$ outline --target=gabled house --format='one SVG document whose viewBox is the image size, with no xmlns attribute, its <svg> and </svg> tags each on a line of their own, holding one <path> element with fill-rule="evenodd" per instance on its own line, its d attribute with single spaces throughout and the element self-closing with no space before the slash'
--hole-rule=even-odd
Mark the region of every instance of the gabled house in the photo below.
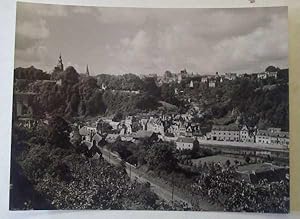
<svg viewBox="0 0 300 219">
<path fill-rule="evenodd" d="M 181 150 L 191 150 L 193 149 L 194 141 L 196 141 L 192 138 L 188 137 L 179 137 L 176 141 L 176 149 Z"/>
<path fill-rule="evenodd" d="M 215 125 L 212 127 L 211 134 L 211 138 L 212 140 L 223 141 L 240 141 L 240 130 L 237 124 L 231 124 L 229 125 Z"/>
</svg>

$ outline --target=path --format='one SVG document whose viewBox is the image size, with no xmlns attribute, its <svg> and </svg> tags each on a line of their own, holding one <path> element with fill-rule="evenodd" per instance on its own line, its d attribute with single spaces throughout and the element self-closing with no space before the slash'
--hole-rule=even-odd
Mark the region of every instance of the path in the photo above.
<svg viewBox="0 0 300 219">
<path fill-rule="evenodd" d="M 132 180 L 136 179 L 137 181 L 145 183 L 146 182 L 150 183 L 152 191 L 156 193 L 158 196 L 166 201 L 171 202 L 172 200 L 172 187 L 165 183 L 161 182 L 159 182 L 145 173 L 141 171 L 134 166 L 128 163 L 126 163 L 126 171 L 128 175 L 131 179 Z M 119 166 L 122 160 L 116 155 L 113 153 L 105 149 L 101 149 L 103 158 L 113 165 Z M 222 210 L 221 208 L 215 205 L 211 204 L 206 200 L 200 200 L 201 204 L 201 208 L 206 211 L 211 211 Z M 189 200 L 177 191 L 176 192 L 176 187 L 173 192 L 173 200 L 175 201 L 179 201 L 187 203 L 190 208 L 192 206 L 190 200 Z"/>
</svg>

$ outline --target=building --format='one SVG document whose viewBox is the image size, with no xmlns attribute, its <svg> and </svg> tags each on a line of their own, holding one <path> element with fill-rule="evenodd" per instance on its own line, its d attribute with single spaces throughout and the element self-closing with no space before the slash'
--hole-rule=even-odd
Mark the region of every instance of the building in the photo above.
<svg viewBox="0 0 300 219">
<path fill-rule="evenodd" d="M 100 144 L 103 139 L 101 136 L 102 135 L 100 135 L 97 133 L 93 135 L 92 140 L 93 144 L 97 146 L 100 146 Z"/>
<path fill-rule="evenodd" d="M 196 123 L 189 123 L 186 127 L 186 135 L 191 137 L 192 136 L 202 136 L 202 133 L 200 128 L 200 124 Z"/>
<path fill-rule="evenodd" d="M 277 79 L 278 75 L 278 74 L 277 70 L 276 72 L 270 72 L 266 73 L 268 74 L 268 77 L 272 77 L 276 79 Z"/>
<path fill-rule="evenodd" d="M 86 67 L 86 75 L 89 76 L 90 76 L 88 65 Z"/>
<path fill-rule="evenodd" d="M 16 92 L 14 94 L 13 103 L 14 101 L 13 108 L 14 116 L 15 118 L 24 117 L 30 118 L 33 117 L 33 112 L 32 103 L 33 99 L 36 94 L 31 92 L 22 93 Z"/>
<path fill-rule="evenodd" d="M 266 130 L 258 130 L 256 136 L 256 143 L 269 144 L 283 145 L 288 146 L 289 144 L 289 132 L 280 131 L 282 130 L 279 128 L 269 128 Z"/>
<path fill-rule="evenodd" d="M 240 131 L 240 141 L 243 142 L 249 142 L 254 143 L 255 141 L 255 135 L 254 131 L 256 130 L 253 130 L 249 129 L 245 124 Z"/>
<path fill-rule="evenodd" d="M 97 128 L 93 127 L 85 126 L 79 128 L 79 133 L 82 137 L 82 139 L 83 141 L 87 141 L 92 142 L 92 138 L 97 132 Z"/>
<path fill-rule="evenodd" d="M 147 131 L 151 131 L 155 133 L 159 133 L 163 135 L 164 135 L 165 131 L 163 122 L 158 118 L 150 117 L 150 118 L 147 123 Z"/>
<path fill-rule="evenodd" d="M 191 88 L 193 88 L 194 87 L 193 80 L 191 80 L 189 86 Z"/>
<path fill-rule="evenodd" d="M 225 73 L 225 79 L 230 80 L 235 80 L 237 78 L 237 74 L 235 73 Z"/>
<path fill-rule="evenodd" d="M 102 82 L 101 88 L 102 90 L 106 90 L 107 88 L 107 86 L 103 83 Z"/>
<path fill-rule="evenodd" d="M 216 80 L 214 79 L 209 79 L 208 87 L 209 86 L 211 88 L 215 88 L 216 86 Z"/>
<path fill-rule="evenodd" d="M 211 138 L 212 140 L 223 141 L 240 141 L 240 130 L 237 124 L 231 124 L 229 125 L 215 125 L 212 127 L 211 134 Z"/>
<path fill-rule="evenodd" d="M 206 76 L 202 76 L 201 79 L 201 83 L 207 83 L 208 81 L 208 77 Z"/>
<path fill-rule="evenodd" d="M 277 79 L 278 75 L 278 72 L 280 69 L 273 66 L 268 66 L 265 71 L 265 73 L 269 76 L 267 77 L 272 77 L 276 79 Z"/>
<path fill-rule="evenodd" d="M 270 133 L 266 130 L 258 130 L 256 136 L 255 141 L 256 143 L 267 144 L 271 144 L 271 138 Z"/>
<path fill-rule="evenodd" d="M 268 76 L 269 75 L 265 72 L 261 72 L 263 73 L 258 73 L 257 76 L 258 79 L 266 79 Z"/>
<path fill-rule="evenodd" d="M 176 141 L 176 149 L 181 150 L 192 150 L 194 143 L 194 139 L 189 137 L 179 137 Z"/>
<path fill-rule="evenodd" d="M 64 71 L 64 67 L 61 54 L 59 55 L 58 64 L 54 67 L 54 71 Z"/>
</svg>

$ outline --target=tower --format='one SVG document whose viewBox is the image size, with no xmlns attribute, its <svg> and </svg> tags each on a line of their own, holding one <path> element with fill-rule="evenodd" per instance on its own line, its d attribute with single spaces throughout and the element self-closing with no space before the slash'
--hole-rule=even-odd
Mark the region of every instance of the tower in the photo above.
<svg viewBox="0 0 300 219">
<path fill-rule="evenodd" d="M 62 60 L 61 53 L 59 56 L 58 63 L 56 67 L 57 70 L 63 71 L 64 69 Z"/>
<path fill-rule="evenodd" d="M 86 75 L 89 76 L 90 76 L 89 71 L 88 64 L 86 67 Z"/>
</svg>

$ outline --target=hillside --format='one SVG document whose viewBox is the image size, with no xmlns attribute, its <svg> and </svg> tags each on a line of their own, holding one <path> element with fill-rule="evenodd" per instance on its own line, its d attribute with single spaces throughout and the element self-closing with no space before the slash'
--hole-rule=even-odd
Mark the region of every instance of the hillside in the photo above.
<svg viewBox="0 0 300 219">
<path fill-rule="evenodd" d="M 62 115 L 66 117 L 75 117 L 105 115 L 112 115 L 120 112 L 125 115 L 156 110 L 167 113 L 183 113 L 188 112 L 194 115 L 194 120 L 203 124 L 203 126 L 210 126 L 213 124 L 227 124 L 238 121 L 240 123 L 247 124 L 251 126 L 257 125 L 261 128 L 273 126 L 282 128 L 284 130 L 289 130 L 288 113 L 288 89 L 287 76 L 281 77 L 277 79 L 255 80 L 247 78 L 241 78 L 231 81 L 225 81 L 215 88 L 208 88 L 198 79 L 194 79 L 194 89 L 189 88 L 190 79 L 188 78 L 179 83 L 162 84 L 159 88 L 153 78 L 145 78 L 141 79 L 137 76 L 132 74 L 118 75 L 118 76 L 102 74 L 94 77 L 81 76 L 73 67 L 69 67 L 55 76 L 61 79 L 62 84 L 48 83 L 23 79 L 22 82 L 15 82 L 14 90 L 25 91 L 32 91 L 38 93 L 34 100 L 34 112 L 38 115 L 45 115 L 45 113 Z M 178 95 L 174 93 L 175 88 L 181 91 Z M 21 68 L 18 68 L 18 74 L 23 75 Z M 107 87 L 106 90 L 101 89 L 103 83 Z M 139 93 L 133 93 L 129 91 L 139 91 Z M 22 71 L 28 72 L 27 68 Z"/>
</svg>

